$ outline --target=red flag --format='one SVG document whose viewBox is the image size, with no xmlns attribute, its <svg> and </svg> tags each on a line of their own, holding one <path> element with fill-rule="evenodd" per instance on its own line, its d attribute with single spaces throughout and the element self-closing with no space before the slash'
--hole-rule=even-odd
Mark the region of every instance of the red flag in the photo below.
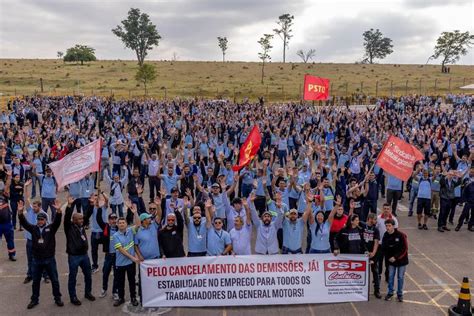
<svg viewBox="0 0 474 316">
<path fill-rule="evenodd" d="M 392 135 L 391 135 L 386 142 L 379 155 L 376 162 L 382 169 L 401 180 L 406 181 L 409 179 L 412 174 L 414 165 L 418 161 L 424 159 L 424 155 L 414 146 Z"/>
<path fill-rule="evenodd" d="M 235 171 L 240 171 L 244 167 L 249 164 L 251 160 L 255 157 L 260 147 L 261 143 L 261 135 L 256 124 L 251 131 L 243 145 L 240 150 L 239 161 L 238 165 L 231 167 Z"/>
<path fill-rule="evenodd" d="M 59 188 L 61 188 L 69 184 L 80 180 L 90 173 L 99 171 L 100 167 L 101 153 L 101 140 L 97 140 L 86 145 L 80 149 L 66 156 L 62 159 L 49 164 L 49 166 L 52 170 Z"/>
<path fill-rule="evenodd" d="M 306 74 L 304 78 L 304 100 L 327 100 L 329 95 L 329 79 L 308 75 Z"/>
</svg>

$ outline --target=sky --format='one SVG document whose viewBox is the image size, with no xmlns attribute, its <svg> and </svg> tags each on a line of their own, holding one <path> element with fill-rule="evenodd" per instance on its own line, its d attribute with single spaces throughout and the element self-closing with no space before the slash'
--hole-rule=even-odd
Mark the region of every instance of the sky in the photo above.
<svg viewBox="0 0 474 316">
<path fill-rule="evenodd" d="M 179 60 L 213 61 L 223 59 L 217 41 L 217 36 L 227 36 L 229 43 L 226 59 L 232 61 L 258 61 L 259 46 L 257 42 L 264 33 L 272 33 L 279 15 L 287 13 L 294 15 L 293 30 L 287 53 L 287 61 L 301 61 L 295 52 L 301 50 L 316 49 L 315 62 L 352 63 L 363 59 L 362 33 L 371 28 L 380 29 L 383 34 L 393 40 L 394 50 L 383 62 L 390 63 L 424 64 L 432 53 L 438 36 L 444 31 L 460 30 L 474 33 L 474 0 L 241 0 L 150 0 L 146 1 L 108 0 L 96 1 L 82 0 L 0 0 L 0 58 L 55 58 L 57 51 L 64 51 L 77 43 L 95 47 L 97 59 L 113 59 L 132 60 L 136 59 L 134 52 L 125 48 L 122 42 L 111 32 L 126 16 L 131 7 L 138 8 L 149 15 L 162 37 L 158 46 L 149 53 L 147 60 L 171 60 L 175 54 Z M 271 60 L 277 62 L 282 60 L 282 41 L 276 34 L 272 41 Z M 474 65 L 474 48 L 457 63 Z"/>
</svg>

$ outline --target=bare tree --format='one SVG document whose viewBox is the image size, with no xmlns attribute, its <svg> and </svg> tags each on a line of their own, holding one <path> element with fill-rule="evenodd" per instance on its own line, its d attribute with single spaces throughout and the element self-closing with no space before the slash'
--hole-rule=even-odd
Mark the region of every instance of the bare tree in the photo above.
<svg viewBox="0 0 474 316">
<path fill-rule="evenodd" d="M 278 34 L 283 41 L 283 63 L 285 63 L 286 55 L 286 51 L 288 47 L 290 38 L 294 36 L 289 34 L 292 32 L 291 26 L 292 28 L 294 16 L 287 13 L 280 16 L 279 15 L 279 19 L 277 22 L 280 28 L 277 28 L 273 30 L 276 34 Z"/>
<path fill-rule="evenodd" d="M 315 56 L 316 51 L 315 49 L 311 49 L 306 52 L 306 53 L 302 50 L 301 49 L 297 51 L 297 55 L 301 58 L 304 63 L 306 63 Z"/>
</svg>

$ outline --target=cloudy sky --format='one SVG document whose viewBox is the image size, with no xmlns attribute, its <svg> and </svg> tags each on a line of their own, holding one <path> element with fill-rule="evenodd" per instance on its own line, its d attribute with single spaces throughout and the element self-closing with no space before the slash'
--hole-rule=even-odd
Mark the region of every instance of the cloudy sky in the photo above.
<svg viewBox="0 0 474 316">
<path fill-rule="evenodd" d="M 362 59 L 362 33 L 369 28 L 379 28 L 383 34 L 393 40 L 394 52 L 384 60 L 388 63 L 425 63 L 428 57 L 432 54 L 436 39 L 442 31 L 455 30 L 474 32 L 474 0 L 253 0 L 152 0 L 146 1 L 104 0 L 99 1 L 83 0 L 0 0 L 0 58 L 55 58 L 57 51 L 63 51 L 77 43 L 89 45 L 95 48 L 98 59 L 135 59 L 134 53 L 124 47 L 121 41 L 110 31 L 125 18 L 130 7 L 137 7 L 148 14 L 162 37 L 161 44 L 148 55 L 151 60 L 171 59 L 175 52 L 180 60 L 221 60 L 221 54 L 217 45 L 216 36 L 227 36 L 229 43 L 227 60 L 257 61 L 258 41 L 262 34 L 271 32 L 279 15 L 289 13 L 295 16 L 293 34 L 286 60 L 297 61 L 296 50 L 314 48 L 317 52 L 316 61 L 329 62 L 352 62 Z M 276 36 L 273 41 L 272 61 L 282 61 L 282 41 Z M 473 48 L 459 63 L 474 65 Z"/>
</svg>

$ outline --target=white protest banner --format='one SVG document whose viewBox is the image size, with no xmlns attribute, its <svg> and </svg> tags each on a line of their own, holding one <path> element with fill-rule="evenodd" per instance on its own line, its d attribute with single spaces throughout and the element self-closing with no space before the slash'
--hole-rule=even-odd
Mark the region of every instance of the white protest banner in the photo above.
<svg viewBox="0 0 474 316">
<path fill-rule="evenodd" d="M 336 257 L 331 254 L 306 254 L 302 255 L 268 255 L 201 257 L 148 260 L 141 263 L 140 268 L 143 307 L 208 306 L 259 305 L 321 303 L 367 301 L 369 286 L 369 267 L 368 257 L 361 255 L 340 255 Z"/>
</svg>

